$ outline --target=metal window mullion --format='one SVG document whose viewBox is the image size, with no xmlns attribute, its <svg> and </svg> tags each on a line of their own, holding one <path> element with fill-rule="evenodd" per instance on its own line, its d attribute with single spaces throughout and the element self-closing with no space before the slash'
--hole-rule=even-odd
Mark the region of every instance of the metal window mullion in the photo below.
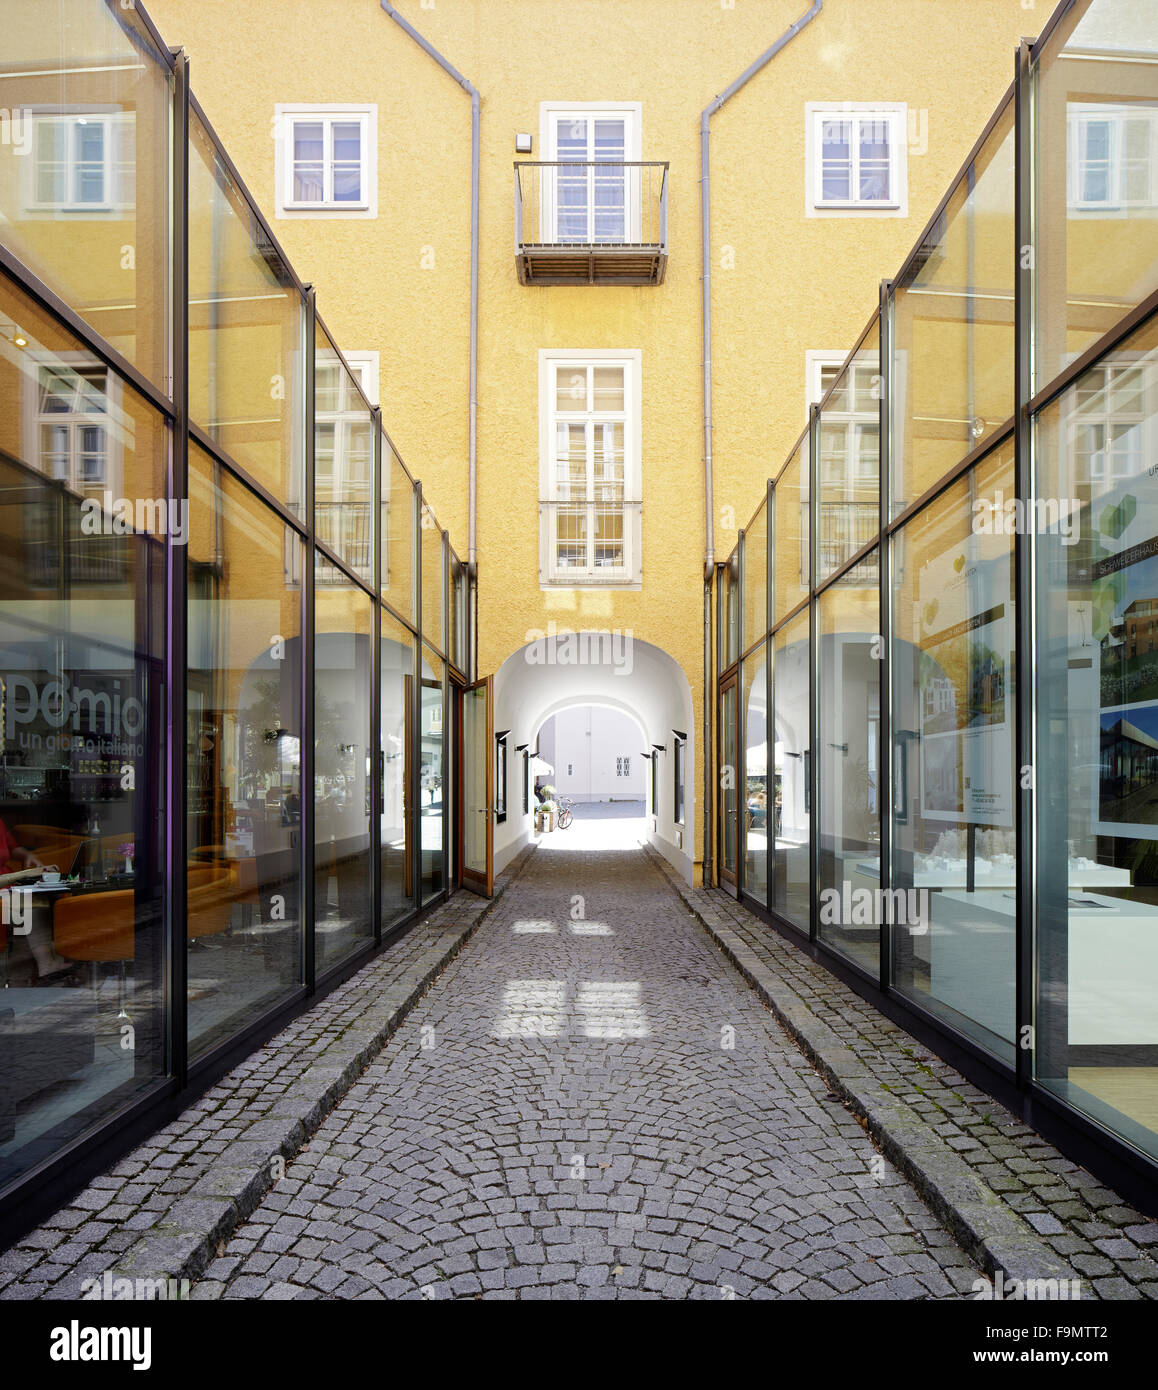
<svg viewBox="0 0 1158 1390">
<path fill-rule="evenodd" d="M 892 642 L 892 562 L 891 541 L 886 532 L 892 468 L 889 455 L 892 411 L 892 322 L 893 284 L 887 280 L 881 282 L 880 291 L 878 384 L 879 388 L 878 492 L 879 502 L 877 566 L 878 573 L 881 652 L 878 730 L 878 801 L 880 857 L 879 886 L 883 891 L 892 887 L 891 839 L 893 753 L 891 744 L 892 726 L 891 648 Z M 892 977 L 892 898 L 890 893 L 882 892 L 883 911 L 879 929 L 879 984 L 886 993 L 890 990 Z"/>
<path fill-rule="evenodd" d="M 370 520 L 372 597 L 372 611 L 370 631 L 370 767 L 368 771 L 370 796 L 371 924 L 374 940 L 380 943 L 382 934 L 381 916 L 382 894 L 381 876 L 382 858 L 381 834 L 384 760 L 381 724 L 381 605 L 379 600 L 381 575 L 381 515 L 382 435 L 380 406 L 371 410 L 372 439 Z"/>
<path fill-rule="evenodd" d="M 1015 1071 L 1019 1089 L 1027 1089 L 1033 1077 L 1036 1048 L 1021 1046 L 1022 1038 L 1034 1039 L 1034 880 L 1034 791 L 1023 786 L 1018 770 L 1034 762 L 1034 701 L 1036 697 L 1033 630 L 1033 527 L 1024 527 L 1014 538 L 1014 590 L 1015 594 L 1017 695 L 1014 772 L 1016 875 Z M 1015 151 L 1015 399 L 1014 422 L 1015 495 L 1024 502 L 1032 496 L 1032 442 L 1027 404 L 1033 393 L 1033 270 L 1024 267 L 1021 248 L 1034 246 L 1033 185 L 1033 112 L 1031 104 L 1030 41 L 1022 39 L 1016 58 L 1014 107 Z"/>
<path fill-rule="evenodd" d="M 421 794 L 420 770 L 421 756 L 422 671 L 424 661 L 422 591 L 422 485 L 415 479 L 412 484 L 412 587 L 414 607 L 416 641 L 414 678 L 411 683 L 411 791 L 413 842 L 408 848 L 411 865 L 412 889 L 412 908 L 417 912 L 422 903 Z"/>
<path fill-rule="evenodd" d="M 443 892 L 448 897 L 451 890 L 450 874 L 451 862 L 451 786 L 458 774 L 457 764 L 452 766 L 450 755 L 453 742 L 450 714 L 450 667 L 455 655 L 451 651 L 450 635 L 451 631 L 449 610 L 450 594 L 450 544 L 448 531 L 442 530 L 442 630 L 445 655 L 442 665 L 442 736 L 443 740 L 442 763 L 443 792 L 442 797 L 442 824 Z"/>
<path fill-rule="evenodd" d="M 810 808 L 809 812 L 810 940 L 817 941 L 819 933 L 819 762 L 818 749 L 819 653 L 816 586 L 817 548 L 819 533 L 819 454 L 820 408 L 815 404 L 810 407 L 809 434 L 809 486 L 810 508 L 809 585 L 809 781 Z"/>
<path fill-rule="evenodd" d="M 308 991 L 314 991 L 316 978 L 315 827 L 315 757 L 316 597 L 315 432 L 316 297 L 313 286 L 305 286 L 303 337 L 304 519 L 307 527 L 302 582 L 302 652 L 300 769 L 301 835 L 300 855 L 301 869 L 300 919 L 302 928 L 302 979 Z"/>
<path fill-rule="evenodd" d="M 166 544 L 168 602 L 166 735 L 167 739 L 164 844 L 167 892 L 164 909 L 169 1002 L 168 1036 L 169 1069 L 183 1088 L 188 1080 L 188 974 L 186 917 L 187 857 L 187 608 L 188 588 L 187 549 L 170 534 Z M 189 64 L 184 49 L 174 53 L 171 231 L 171 391 L 175 413 L 171 430 L 168 487 L 170 502 L 188 503 L 189 377 L 188 345 L 189 221 L 188 152 L 189 116 Z"/>
</svg>

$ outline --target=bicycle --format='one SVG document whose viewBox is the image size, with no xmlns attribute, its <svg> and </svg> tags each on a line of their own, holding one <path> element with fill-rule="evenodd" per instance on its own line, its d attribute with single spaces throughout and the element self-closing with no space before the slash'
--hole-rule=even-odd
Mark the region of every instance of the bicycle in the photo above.
<svg viewBox="0 0 1158 1390">
<path fill-rule="evenodd" d="M 573 799 L 560 797 L 559 804 L 558 825 L 559 829 L 564 829 L 569 828 L 573 820 L 572 807 L 574 803 Z"/>
</svg>

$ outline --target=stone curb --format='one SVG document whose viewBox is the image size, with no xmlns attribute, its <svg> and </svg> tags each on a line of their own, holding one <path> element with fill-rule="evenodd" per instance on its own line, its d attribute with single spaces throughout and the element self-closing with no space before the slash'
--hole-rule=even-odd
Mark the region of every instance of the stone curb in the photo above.
<svg viewBox="0 0 1158 1390">
<path fill-rule="evenodd" d="M 907 1178 L 964 1249 L 991 1275 L 1001 1270 L 1006 1280 L 1079 1279 L 1078 1272 L 1065 1263 L 1001 1197 L 913 1110 L 881 1087 L 863 1062 L 833 1034 L 783 979 L 776 975 L 726 923 L 723 917 L 696 899 L 711 896 L 702 889 L 690 890 L 652 846 L 644 844 L 645 853 L 668 881 L 706 933 L 761 998 L 830 1087 L 862 1119 L 884 1155 Z"/>
<path fill-rule="evenodd" d="M 317 1061 L 279 1099 L 267 1115 L 251 1125 L 215 1159 L 210 1169 L 123 1255 L 111 1272 L 113 1278 L 195 1279 L 215 1256 L 217 1246 L 251 1215 L 274 1184 L 271 1161 L 279 1156 L 289 1163 L 384 1047 L 420 998 L 466 944 L 527 865 L 535 847 L 523 851 L 508 868 L 492 899 L 468 923 L 454 918 L 442 928 L 416 962 L 384 990 L 377 1004 L 366 1012 L 360 1021 L 318 1055 Z M 432 920 L 418 920 L 411 931 L 431 930 Z M 379 955 L 364 968 L 373 969 L 385 958 Z"/>
</svg>

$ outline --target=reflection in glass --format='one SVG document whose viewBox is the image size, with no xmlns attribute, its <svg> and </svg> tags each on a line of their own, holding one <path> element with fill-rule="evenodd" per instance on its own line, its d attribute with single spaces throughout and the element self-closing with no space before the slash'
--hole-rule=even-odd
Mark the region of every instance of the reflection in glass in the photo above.
<svg viewBox="0 0 1158 1390">
<path fill-rule="evenodd" d="M 416 620 L 414 598 L 415 576 L 414 570 L 416 497 L 414 485 L 388 440 L 384 435 L 382 440 L 381 563 L 381 596 L 398 615 L 408 620 Z"/>
<path fill-rule="evenodd" d="M 157 387 L 169 394 L 168 292 L 171 74 L 133 5 L 48 5 L 6 7 L 0 76 L 3 80 L 3 135 L 0 141 L 0 241 Z"/>
<path fill-rule="evenodd" d="M 737 865 L 738 756 L 737 702 L 735 679 L 721 691 L 719 716 L 720 722 L 719 735 L 721 786 L 720 800 L 721 820 L 721 871 L 731 882 L 735 881 Z"/>
<path fill-rule="evenodd" d="M 852 571 L 823 594 L 818 603 L 819 873 L 819 937 L 876 977 L 879 973 L 880 803 L 879 799 L 880 693 L 879 595 L 875 582 L 869 586 Z M 864 565 L 875 581 L 878 563 L 873 552 Z"/>
<path fill-rule="evenodd" d="M 810 884 L 810 727 L 809 618 L 805 612 L 773 635 L 773 769 L 772 813 L 775 854 L 772 907 L 783 917 L 807 933 L 810 926 L 811 895 Z"/>
<path fill-rule="evenodd" d="M 1076 499 L 1077 511 L 1069 528 L 1056 525 L 1037 538 L 1037 785 L 1038 855 L 1036 1079 L 1149 1154 L 1158 1155 L 1158 824 L 1158 530 L 1158 494 L 1151 474 L 1158 417 L 1158 320 L 1154 319 L 1082 377 L 1038 418 L 1036 444 L 1042 496 Z"/>
<path fill-rule="evenodd" d="M 895 760 L 892 860 L 894 977 L 898 987 L 1007 1062 L 1012 1062 L 1015 1019 L 1015 837 L 1014 774 L 1016 719 L 1013 536 L 1004 532 L 1004 500 L 1015 495 L 1011 447 L 1006 445 L 940 496 L 904 528 L 894 546 L 893 644 L 891 657 Z"/>
<path fill-rule="evenodd" d="M 951 195 L 947 206 L 927 235 L 896 290 L 891 388 L 894 408 L 889 434 L 893 461 L 892 514 L 896 515 L 1002 426 L 1013 413 L 1014 367 L 1013 284 L 1015 263 L 1013 103 L 1012 99 Z"/>
<path fill-rule="evenodd" d="M 833 387 L 821 410 L 819 429 L 819 499 L 816 579 L 818 584 L 874 539 L 879 528 L 879 422 L 880 398 L 879 327 L 875 321 L 852 361 L 842 372 L 832 368 L 832 379 L 822 372 L 822 384 Z M 866 558 L 857 568 L 857 582 L 876 584 L 876 573 Z"/>
<path fill-rule="evenodd" d="M 745 531 L 743 546 L 744 565 L 743 588 L 744 610 L 741 643 L 745 651 L 764 635 L 768 627 L 767 606 L 767 504 L 763 503 Z"/>
<path fill-rule="evenodd" d="M 1084 0 L 1061 20 L 1037 73 L 1034 96 L 1037 125 L 1034 154 L 1036 178 L 1035 323 L 1036 390 L 1044 385 L 1158 287 L 1158 260 L 1153 253 L 1158 235 L 1158 98 L 1153 75 L 1158 52 L 1158 7 L 1116 0 Z"/>
<path fill-rule="evenodd" d="M 772 549 L 773 579 L 773 623 L 779 622 L 808 596 L 810 579 L 809 438 L 806 434 L 799 447 L 795 450 L 776 481 L 773 501 L 774 523 L 774 541 Z"/>
<path fill-rule="evenodd" d="M 409 631 L 383 611 L 381 618 L 381 769 L 382 802 L 380 831 L 381 893 L 381 918 L 384 931 L 411 911 L 413 895 L 412 871 L 408 848 L 411 843 L 412 828 L 409 821 L 409 790 L 412 758 L 410 717 L 414 664 L 414 638 Z"/>
<path fill-rule="evenodd" d="M 768 707 L 765 648 L 761 648 L 744 660 L 742 671 L 745 740 L 744 779 L 745 864 L 744 881 L 745 891 L 761 903 L 766 903 L 768 890 L 768 831 L 772 809 L 769 799 L 767 720 Z"/>
<path fill-rule="evenodd" d="M 196 1055 L 248 1023 L 301 982 L 301 594 L 293 579 L 302 567 L 302 543 L 286 524 L 200 450 L 191 445 L 188 634 L 188 951 L 190 1052 Z"/>
<path fill-rule="evenodd" d="M 315 371 L 315 522 L 318 541 L 330 549 L 368 584 L 372 577 L 371 494 L 373 466 L 373 418 L 358 390 L 367 364 L 361 362 L 352 369 L 346 366 L 320 323 L 316 328 Z M 317 583 L 341 582 L 339 571 L 327 564 L 318 568 Z"/>
<path fill-rule="evenodd" d="M 443 891 L 446 886 L 443 861 L 443 828 L 445 785 L 444 688 L 444 663 L 424 644 L 423 652 L 420 710 L 420 760 L 418 786 L 419 829 L 421 852 L 421 899 L 424 904 Z"/>
<path fill-rule="evenodd" d="M 301 425 L 304 389 L 302 301 L 291 271 L 239 189 L 195 111 L 189 117 L 189 377 L 191 418 L 270 492 L 301 514 L 304 443 Z"/>
<path fill-rule="evenodd" d="M 315 951 L 318 972 L 372 938 L 370 820 L 370 637 L 371 599 L 350 583 L 321 585 L 322 572 L 338 573 L 318 554 L 315 629 L 314 796 Z"/>
<path fill-rule="evenodd" d="M 19 323 L 24 345 L 14 344 L 10 327 L 0 361 L 0 911 L 0 1188 L 14 1180 L 132 1100 L 163 1073 L 163 860 L 160 839 L 164 633 L 150 618 L 164 603 L 165 538 L 154 512 L 118 534 L 99 499 L 84 496 L 85 460 L 93 454 L 93 431 L 108 487 L 134 502 L 161 494 L 168 443 L 163 424 L 140 398 L 4 280 L 0 281 L 0 325 Z M 72 419 L 63 437 L 55 429 Z"/>
</svg>

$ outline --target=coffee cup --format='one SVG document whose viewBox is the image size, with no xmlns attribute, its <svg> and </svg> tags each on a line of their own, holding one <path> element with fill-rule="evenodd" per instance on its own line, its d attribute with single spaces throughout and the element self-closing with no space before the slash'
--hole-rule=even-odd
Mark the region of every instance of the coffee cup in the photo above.
<svg viewBox="0 0 1158 1390">
<path fill-rule="evenodd" d="M 42 876 L 43 883 L 54 884 L 59 883 L 61 879 L 61 872 L 54 870 L 46 870 Z"/>
</svg>

